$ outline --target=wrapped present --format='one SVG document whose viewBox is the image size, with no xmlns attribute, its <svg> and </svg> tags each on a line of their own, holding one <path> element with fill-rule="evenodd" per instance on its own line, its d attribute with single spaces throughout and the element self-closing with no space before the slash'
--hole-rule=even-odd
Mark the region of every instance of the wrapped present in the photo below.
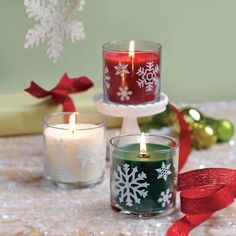
<svg viewBox="0 0 236 236">
<path fill-rule="evenodd" d="M 53 113 L 62 111 L 62 106 L 59 104 L 54 102 L 49 98 L 38 99 L 33 97 L 26 93 L 18 93 L 16 94 L 4 94 L 0 95 L 0 135 L 2 136 L 41 133 L 42 131 L 43 125 L 42 121 L 45 116 Z M 93 96 L 96 94 L 101 92 L 102 90 L 98 88 L 93 88 L 85 92 L 71 95 L 70 95 L 75 105 L 77 111 L 83 113 L 92 112 L 96 112 L 95 105 L 93 101 Z M 108 127 L 116 127 L 120 126 L 122 121 L 121 118 L 107 117 L 107 121 Z"/>
</svg>

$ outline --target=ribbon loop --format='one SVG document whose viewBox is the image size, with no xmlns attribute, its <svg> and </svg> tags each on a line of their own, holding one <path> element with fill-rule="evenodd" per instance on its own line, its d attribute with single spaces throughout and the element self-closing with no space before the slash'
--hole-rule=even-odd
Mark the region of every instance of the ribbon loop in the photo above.
<svg viewBox="0 0 236 236">
<path fill-rule="evenodd" d="M 187 236 L 191 230 L 210 218 L 213 213 L 226 207 L 233 203 L 234 199 L 236 196 L 236 170 L 224 168 L 208 168 L 204 169 L 200 169 L 182 173 L 178 175 L 177 191 L 181 191 L 180 195 L 181 201 L 181 211 L 186 214 L 184 217 L 176 221 L 167 231 L 166 236 Z M 180 141 L 179 164 L 179 169 L 180 171 L 186 161 L 191 150 L 191 143 L 190 132 L 188 128 L 188 124 L 185 122 L 183 114 L 176 108 L 172 105 L 170 105 L 177 116 L 179 122 L 180 128 L 179 143 Z"/>
<path fill-rule="evenodd" d="M 58 83 L 53 89 L 48 91 L 44 89 L 33 81 L 31 83 L 30 87 L 25 89 L 25 91 L 38 98 L 42 98 L 51 95 L 51 99 L 57 103 L 61 104 L 63 107 L 63 111 L 66 112 L 72 112 L 76 111 L 76 109 L 72 100 L 69 96 L 69 94 L 74 93 L 85 91 L 92 87 L 94 85 L 92 81 L 88 78 L 85 76 L 70 79 L 67 74 L 68 73 L 64 73 L 64 74 Z"/>
<path fill-rule="evenodd" d="M 233 194 L 227 186 L 204 186 L 206 187 L 196 188 L 192 189 L 181 192 L 181 211 L 186 214 L 196 215 L 199 214 L 211 214 L 230 205 L 234 200 Z"/>
<path fill-rule="evenodd" d="M 204 186 L 211 185 L 209 186 L 218 185 L 225 185 L 236 184 L 236 171 L 231 169 L 225 168 L 204 168 L 206 169 L 191 170 L 193 171 L 186 172 L 178 175 L 178 191 L 180 191 L 195 187 Z"/>
<path fill-rule="evenodd" d="M 30 87 L 24 90 L 25 91 L 38 98 L 42 98 L 49 95 L 50 93 L 46 90 L 41 87 L 33 81 L 31 81 Z"/>
</svg>

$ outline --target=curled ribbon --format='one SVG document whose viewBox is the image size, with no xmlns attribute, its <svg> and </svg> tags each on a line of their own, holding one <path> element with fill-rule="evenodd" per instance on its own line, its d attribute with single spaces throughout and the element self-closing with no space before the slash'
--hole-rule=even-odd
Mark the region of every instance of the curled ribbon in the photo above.
<svg viewBox="0 0 236 236">
<path fill-rule="evenodd" d="M 51 90 L 46 90 L 33 81 L 31 83 L 30 87 L 25 89 L 25 91 L 38 98 L 43 98 L 51 95 L 51 99 L 56 102 L 62 105 L 63 107 L 63 111 L 66 112 L 72 111 L 71 112 L 77 111 L 72 100 L 69 96 L 69 94 L 74 93 L 85 91 L 92 87 L 93 83 L 88 77 L 84 76 L 76 78 L 69 78 L 66 72 L 64 74 L 57 85 Z"/>
<path fill-rule="evenodd" d="M 236 196 L 236 170 L 221 168 L 205 168 L 182 173 L 178 175 L 177 191 L 180 191 L 181 205 L 181 211 L 186 215 L 175 222 L 167 231 L 166 236 L 187 236 L 191 230 L 211 217 L 213 213 L 226 207 L 233 203 Z M 180 130 L 179 140 L 180 144 L 179 163 L 179 171 L 186 162 L 191 149 L 191 136 L 186 122 L 181 112 L 172 105 L 171 104 L 172 110 L 176 113 L 180 126 Z"/>
</svg>

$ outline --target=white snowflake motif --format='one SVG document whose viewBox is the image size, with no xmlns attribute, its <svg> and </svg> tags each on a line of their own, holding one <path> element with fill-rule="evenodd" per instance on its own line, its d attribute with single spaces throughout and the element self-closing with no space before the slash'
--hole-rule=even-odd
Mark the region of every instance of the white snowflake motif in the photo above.
<svg viewBox="0 0 236 236">
<path fill-rule="evenodd" d="M 120 203 L 124 202 L 125 201 L 126 206 L 133 206 L 134 203 L 139 204 L 140 204 L 140 198 L 146 198 L 149 192 L 144 190 L 149 186 L 149 183 L 143 181 L 146 177 L 147 178 L 145 173 L 144 172 L 140 173 L 139 174 L 136 166 L 132 169 L 131 169 L 128 164 L 123 164 L 123 169 L 118 165 L 117 169 L 118 170 L 113 172 L 113 176 L 115 196 L 120 198 L 119 199 Z"/>
<path fill-rule="evenodd" d="M 126 87 L 119 87 L 119 91 L 117 92 L 117 96 L 120 97 L 120 100 L 123 101 L 125 100 L 128 101 L 130 100 L 130 96 L 134 93 L 130 90 L 129 90 L 128 86 L 124 86 Z"/>
<path fill-rule="evenodd" d="M 84 168 L 90 164 L 94 165 L 96 163 L 95 156 L 96 158 L 96 153 L 93 147 L 88 147 L 87 145 L 83 144 L 78 144 L 77 150 L 75 155 L 74 158 L 80 162 L 83 169 Z"/>
<path fill-rule="evenodd" d="M 165 162 L 162 162 L 161 168 L 156 169 L 157 173 L 158 171 L 158 175 L 157 179 L 161 179 L 162 178 L 166 181 L 168 177 L 168 174 L 169 176 L 172 172 L 171 173 L 170 168 L 171 164 L 166 165 Z"/>
<path fill-rule="evenodd" d="M 62 139 L 53 139 L 52 147 L 53 151 L 56 155 L 58 157 L 63 157 L 65 155 L 65 151 L 66 147 Z"/>
<path fill-rule="evenodd" d="M 110 82 L 111 78 L 109 74 L 109 70 L 107 66 L 106 66 L 104 70 L 104 79 L 106 88 L 109 89 L 110 87 Z"/>
<path fill-rule="evenodd" d="M 59 168 L 58 167 L 57 174 L 57 178 L 60 180 L 58 181 L 67 182 L 73 182 L 75 178 L 74 172 L 68 167 L 64 166 L 63 166 Z"/>
<path fill-rule="evenodd" d="M 147 62 L 146 64 L 146 68 L 140 66 L 136 74 L 139 76 L 141 76 L 141 79 L 139 79 L 138 78 L 137 83 L 140 88 L 143 87 L 145 87 L 145 90 L 146 92 L 153 91 L 154 85 L 158 84 L 159 78 L 157 75 L 158 71 L 159 73 L 159 68 L 158 63 L 154 68 L 154 62 Z"/>
<path fill-rule="evenodd" d="M 159 199 L 157 200 L 159 204 L 160 203 L 163 208 L 167 206 L 171 203 L 170 199 L 172 198 L 173 194 L 171 193 L 169 188 L 165 191 L 161 191 L 161 193 Z"/>
<path fill-rule="evenodd" d="M 33 18 L 34 20 L 39 21 L 39 24 L 36 24 L 33 28 L 29 29 L 25 37 L 24 48 L 33 48 L 38 47 L 40 43 L 44 43 L 47 38 L 47 49 L 46 51 L 49 58 L 53 63 L 56 63 L 63 49 L 62 45 L 65 39 L 69 40 L 73 43 L 85 38 L 84 27 L 82 22 L 72 19 L 72 15 L 73 17 L 77 11 L 82 11 L 86 0 L 63 0 L 63 2 L 59 4 L 60 0 L 24 0 L 25 9 L 27 14 L 29 18 Z"/>
<path fill-rule="evenodd" d="M 122 77 L 126 76 L 125 75 L 125 74 L 129 74 L 130 73 L 127 68 L 128 66 L 128 64 L 122 64 L 120 61 L 117 66 L 114 66 L 114 67 L 116 71 L 115 75 L 120 75 Z"/>
</svg>

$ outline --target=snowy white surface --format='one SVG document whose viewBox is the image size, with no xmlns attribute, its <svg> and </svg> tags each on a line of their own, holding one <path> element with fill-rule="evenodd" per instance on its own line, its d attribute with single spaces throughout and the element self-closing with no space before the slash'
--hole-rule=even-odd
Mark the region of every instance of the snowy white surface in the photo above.
<svg viewBox="0 0 236 236">
<path fill-rule="evenodd" d="M 8 236 L 13 235 L 21 236 L 26 235 L 47 235 L 58 236 L 62 235 L 85 236 L 91 235 L 96 236 L 163 236 L 173 220 L 180 215 L 178 211 L 170 217 L 162 218 L 155 218 L 146 220 L 140 219 L 128 218 L 114 212 L 110 208 L 109 197 L 109 173 L 108 164 L 106 170 L 105 179 L 101 184 L 89 189 L 65 190 L 59 189 L 49 184 L 42 178 L 44 149 L 42 136 L 5 137 L 0 138 L 0 231 L 0 235 Z M 183 171 L 199 168 L 210 167 L 227 167 L 236 169 L 236 136 L 228 143 L 214 145 L 210 150 L 193 151 Z M 234 204 L 229 207 L 219 212 L 204 224 L 195 229 L 190 235 L 193 236 L 208 236 L 213 235 L 236 236 L 236 205 Z M 233 122 L 236 128 L 236 101 L 234 102 L 225 102 L 200 105 L 198 108 L 205 114 L 218 118 L 227 118 Z M 109 136 L 115 131 L 110 129 Z"/>
</svg>

